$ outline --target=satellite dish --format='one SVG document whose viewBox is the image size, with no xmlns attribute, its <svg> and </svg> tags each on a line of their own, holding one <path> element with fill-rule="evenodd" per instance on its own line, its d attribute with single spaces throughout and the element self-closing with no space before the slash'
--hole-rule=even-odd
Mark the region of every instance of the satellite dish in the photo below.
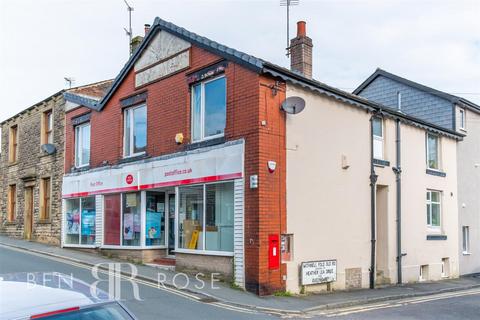
<svg viewBox="0 0 480 320">
<path fill-rule="evenodd" d="M 45 153 L 49 155 L 54 154 L 56 151 L 56 147 L 52 144 L 44 144 L 41 146 L 41 150 Z"/>
<path fill-rule="evenodd" d="M 286 113 L 291 114 L 295 114 L 299 113 L 304 110 L 305 106 L 305 100 L 302 98 L 297 96 L 293 96 L 288 98 L 281 104 L 281 107 Z"/>
</svg>

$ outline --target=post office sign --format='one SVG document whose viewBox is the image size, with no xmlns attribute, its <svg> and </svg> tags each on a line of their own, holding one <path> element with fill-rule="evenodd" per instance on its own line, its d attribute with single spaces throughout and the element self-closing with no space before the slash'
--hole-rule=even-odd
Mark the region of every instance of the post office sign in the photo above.
<svg viewBox="0 0 480 320">
<path fill-rule="evenodd" d="M 301 266 L 301 285 L 308 285 L 326 283 L 336 281 L 337 275 L 337 260 L 323 260 L 320 261 L 303 262 Z"/>
</svg>

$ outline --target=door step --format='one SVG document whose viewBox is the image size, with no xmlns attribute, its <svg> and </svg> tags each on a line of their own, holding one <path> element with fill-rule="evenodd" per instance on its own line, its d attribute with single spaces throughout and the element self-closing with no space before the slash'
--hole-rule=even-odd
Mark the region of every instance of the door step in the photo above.
<svg viewBox="0 0 480 320">
<path fill-rule="evenodd" d="M 173 271 L 175 270 L 175 263 L 176 263 L 174 258 L 164 257 L 162 258 L 157 258 L 152 261 L 153 262 L 146 264 L 153 267 L 156 267 L 162 269 Z"/>
</svg>

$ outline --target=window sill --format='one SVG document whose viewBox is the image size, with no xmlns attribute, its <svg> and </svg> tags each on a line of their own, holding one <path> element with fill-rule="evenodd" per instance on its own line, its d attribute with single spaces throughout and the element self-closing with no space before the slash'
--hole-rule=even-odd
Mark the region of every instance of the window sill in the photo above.
<svg viewBox="0 0 480 320">
<path fill-rule="evenodd" d="M 427 174 L 440 177 L 446 177 L 446 173 L 438 170 L 432 169 L 426 169 L 426 174 Z"/>
<path fill-rule="evenodd" d="M 79 172 L 88 171 L 90 168 L 90 166 L 88 165 L 84 166 L 78 167 L 72 167 L 71 172 Z"/>
<path fill-rule="evenodd" d="M 17 224 L 17 222 L 15 221 L 7 221 L 3 224 L 6 226 L 16 226 Z"/>
<path fill-rule="evenodd" d="M 37 224 L 51 224 L 51 220 L 49 219 L 41 219 L 37 221 Z"/>
<path fill-rule="evenodd" d="M 373 160 L 373 164 L 376 166 L 381 167 L 388 167 L 390 166 L 390 162 L 386 160 L 378 159 L 374 158 Z"/>
<path fill-rule="evenodd" d="M 148 158 L 150 156 L 145 152 L 143 153 L 142 153 L 130 156 L 125 156 L 117 162 L 120 164 L 132 162 Z"/>
<path fill-rule="evenodd" d="M 447 236 L 446 235 L 442 235 L 440 234 L 436 235 L 432 234 L 433 235 L 428 235 L 426 236 L 426 240 L 447 240 Z"/>
<path fill-rule="evenodd" d="M 470 256 L 471 254 L 471 252 L 462 252 L 462 255 L 465 256 Z"/>
<path fill-rule="evenodd" d="M 18 164 L 20 162 L 17 160 L 13 162 L 8 162 L 8 167 L 14 166 Z"/>
<path fill-rule="evenodd" d="M 193 142 L 191 143 L 186 145 L 185 148 L 187 151 L 205 147 L 221 144 L 225 143 L 226 140 L 224 136 L 220 136 L 222 137 L 213 138 L 199 141 Z"/>
</svg>

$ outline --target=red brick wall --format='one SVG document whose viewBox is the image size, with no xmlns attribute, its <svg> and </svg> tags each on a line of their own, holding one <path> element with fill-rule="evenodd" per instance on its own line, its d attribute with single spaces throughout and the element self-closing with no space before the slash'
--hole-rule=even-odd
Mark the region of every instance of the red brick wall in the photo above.
<svg viewBox="0 0 480 320">
<path fill-rule="evenodd" d="M 275 84 L 273 80 L 255 73 L 239 65 L 230 62 L 225 72 L 227 85 L 227 117 L 225 134 L 226 140 L 245 139 L 245 238 L 246 284 L 248 290 L 261 294 L 268 294 L 285 288 L 282 276 L 285 272 L 284 268 L 277 270 L 268 270 L 268 234 L 279 234 L 285 230 L 285 118 L 279 107 L 285 96 L 284 87 L 274 96 L 270 87 Z M 91 167 L 101 166 L 104 161 L 114 165 L 122 158 L 123 148 L 123 118 L 119 100 L 148 89 L 147 108 L 147 152 L 149 156 L 157 156 L 184 150 L 184 145 L 176 145 L 174 138 L 176 133 L 184 133 L 184 144 L 190 143 L 190 91 L 186 79 L 188 73 L 211 64 L 221 58 L 199 48 L 191 47 L 191 66 L 188 70 L 176 74 L 138 90 L 134 89 L 134 71 L 130 72 L 101 112 L 92 112 L 91 123 Z M 66 162 L 65 169 L 68 173 L 74 164 L 73 154 L 74 134 L 71 119 L 89 109 L 81 108 L 67 114 L 66 136 Z M 251 190 L 249 186 L 249 176 L 255 174 L 259 175 L 259 188 Z M 277 170 L 273 173 L 268 172 L 267 163 L 270 159 L 277 162 Z M 262 119 L 267 122 L 266 126 L 261 125 Z"/>
</svg>

